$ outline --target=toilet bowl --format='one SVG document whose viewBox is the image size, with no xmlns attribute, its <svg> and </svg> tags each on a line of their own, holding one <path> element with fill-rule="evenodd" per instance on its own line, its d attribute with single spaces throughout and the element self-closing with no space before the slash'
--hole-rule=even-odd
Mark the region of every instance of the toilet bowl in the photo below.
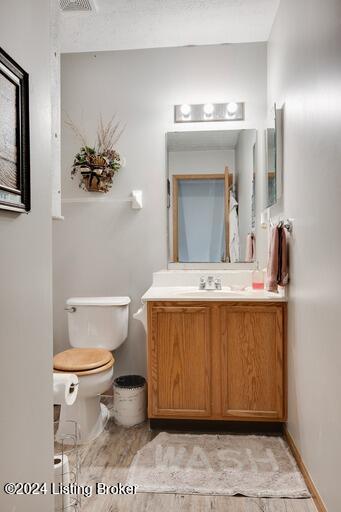
<svg viewBox="0 0 341 512">
<path fill-rule="evenodd" d="M 100 401 L 100 395 L 109 389 L 113 382 L 113 371 L 114 359 L 111 352 L 105 349 L 73 348 L 57 354 L 54 358 L 54 372 L 61 373 L 72 373 L 77 375 L 78 379 L 78 393 L 77 398 L 74 404 L 70 406 L 62 406 L 60 415 L 59 428 L 57 434 L 57 441 L 65 440 L 66 444 L 73 442 L 71 437 L 74 432 L 74 421 L 79 426 L 80 442 L 88 442 L 94 439 L 102 432 L 109 415 L 107 408 Z"/>
<path fill-rule="evenodd" d="M 100 395 L 112 387 L 114 371 L 114 358 L 111 352 L 119 347 L 126 339 L 128 331 L 128 313 L 130 301 L 129 297 L 107 297 L 93 298 L 71 298 L 67 302 L 69 341 L 72 348 L 59 353 L 54 356 L 54 372 L 77 374 L 79 381 L 78 397 L 72 406 L 61 405 L 60 419 L 56 439 L 65 444 L 72 444 L 76 421 L 79 429 L 79 443 L 86 443 L 95 439 L 103 430 L 109 416 L 108 408 L 100 402 Z"/>
</svg>

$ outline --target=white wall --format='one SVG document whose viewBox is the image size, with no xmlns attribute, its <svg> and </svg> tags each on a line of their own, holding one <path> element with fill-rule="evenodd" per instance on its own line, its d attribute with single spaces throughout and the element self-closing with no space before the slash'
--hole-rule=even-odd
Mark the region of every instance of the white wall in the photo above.
<svg viewBox="0 0 341 512">
<path fill-rule="evenodd" d="M 269 102 L 285 102 L 284 127 L 284 192 L 282 210 L 278 208 L 274 211 L 295 219 L 290 253 L 291 273 L 289 312 L 289 430 L 298 446 L 311 475 L 325 502 L 329 512 L 338 512 L 341 506 L 340 489 L 341 457 L 340 427 L 341 423 L 341 358 L 340 325 L 341 308 L 340 295 L 340 263 L 341 243 L 340 230 L 341 208 L 341 175 L 340 171 L 341 153 L 340 135 L 341 131 L 341 33 L 340 29 L 341 5 L 339 0 L 309 0 L 286 0 L 281 3 L 269 43 Z"/>
<path fill-rule="evenodd" d="M 1 248 L 0 253 L 0 337 L 1 341 L 0 366 L 1 416 L 0 428 L 1 478 L 0 509 L 5 512 L 50 512 L 53 508 L 52 496 L 7 496 L 2 492 L 4 482 L 43 482 L 52 480 L 53 456 L 52 378 L 51 257 L 50 129 L 49 22 L 49 2 L 42 0 L 7 0 L 0 3 L 0 44 L 30 75 L 31 178 L 32 192 L 32 211 L 28 214 L 13 214 L 0 211 Z"/>
<path fill-rule="evenodd" d="M 141 295 L 151 285 L 152 272 L 167 267 L 166 159 L 165 148 L 165 133 L 179 129 L 179 125 L 174 125 L 173 105 L 180 103 L 196 103 L 235 100 L 245 101 L 246 117 L 245 122 L 223 123 L 195 123 L 181 126 L 181 130 L 197 130 L 255 128 L 263 129 L 266 112 L 266 44 L 258 43 L 237 45 L 108 52 L 93 54 L 71 54 L 62 56 L 62 108 L 89 138 L 89 142 L 95 141 L 98 116 L 101 111 L 108 120 L 115 111 L 127 127 L 119 143 L 119 149 L 127 159 L 127 166 L 115 177 L 113 189 L 107 197 L 118 201 L 109 203 L 70 204 L 64 202 L 62 212 L 66 220 L 54 223 L 54 330 L 55 352 L 68 347 L 66 317 L 64 309 L 65 298 L 76 295 L 128 295 L 132 298 L 131 313 L 138 309 Z M 115 367 L 116 374 L 127 372 L 145 373 L 144 333 L 139 323 L 131 319 L 129 339 L 119 350 Z M 63 125 L 62 136 L 62 196 L 64 200 L 89 197 L 89 194 L 79 189 L 77 181 L 70 179 L 70 167 L 80 144 L 71 131 Z M 132 189 L 142 189 L 144 194 L 144 208 L 139 211 L 131 210 L 128 203 L 119 202 L 128 197 Z"/>
<path fill-rule="evenodd" d="M 219 173 L 223 174 L 226 166 L 228 166 L 231 171 L 234 171 L 235 165 L 235 151 L 233 148 L 228 150 L 206 150 L 184 151 L 170 151 L 168 156 L 169 162 L 169 175 L 175 174 L 208 173 Z"/>
<path fill-rule="evenodd" d="M 238 201 L 240 250 L 240 259 L 245 261 L 246 249 L 246 243 L 247 235 L 250 233 L 252 225 L 252 203 L 254 162 L 253 159 L 253 147 L 256 142 L 256 131 L 244 130 L 239 133 L 235 151 L 238 194 Z M 259 225 L 259 215 L 257 220 Z"/>
</svg>

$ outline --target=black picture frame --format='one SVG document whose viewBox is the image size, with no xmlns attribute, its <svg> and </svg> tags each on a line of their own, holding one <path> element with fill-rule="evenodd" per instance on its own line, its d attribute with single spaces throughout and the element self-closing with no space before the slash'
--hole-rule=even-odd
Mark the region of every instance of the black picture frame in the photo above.
<svg viewBox="0 0 341 512">
<path fill-rule="evenodd" d="M 0 46 L 0 210 L 4 210 L 27 214 L 31 209 L 30 176 L 30 147 L 29 124 L 29 76 Z"/>
</svg>

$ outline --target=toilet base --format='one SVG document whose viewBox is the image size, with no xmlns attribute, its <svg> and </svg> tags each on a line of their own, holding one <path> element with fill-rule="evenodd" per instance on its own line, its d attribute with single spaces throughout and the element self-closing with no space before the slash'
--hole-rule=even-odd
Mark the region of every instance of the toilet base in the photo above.
<svg viewBox="0 0 341 512">
<path fill-rule="evenodd" d="M 100 395 L 95 397 L 77 398 L 76 402 L 71 406 L 65 405 L 61 406 L 59 425 L 56 435 L 57 442 L 63 442 L 64 445 L 74 445 L 75 423 L 76 422 L 79 430 L 78 443 L 84 444 L 92 441 L 98 437 L 103 431 L 110 415 L 108 409 L 104 404 L 100 402 Z"/>
</svg>

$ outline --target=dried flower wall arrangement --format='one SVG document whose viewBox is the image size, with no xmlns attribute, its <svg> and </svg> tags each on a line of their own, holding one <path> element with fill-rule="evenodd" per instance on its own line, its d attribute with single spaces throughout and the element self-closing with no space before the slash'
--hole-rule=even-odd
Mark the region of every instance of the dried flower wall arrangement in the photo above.
<svg viewBox="0 0 341 512">
<path fill-rule="evenodd" d="M 107 193 L 113 185 L 113 178 L 123 165 L 123 159 L 115 148 L 117 143 L 126 127 L 122 127 L 120 122 L 115 122 L 115 114 L 107 124 L 103 123 L 102 115 L 100 116 L 97 134 L 97 144 L 94 146 L 89 146 L 83 136 L 70 118 L 66 123 L 74 132 L 81 141 L 82 145 L 79 152 L 75 155 L 70 176 L 73 178 L 79 173 L 80 179 L 79 187 L 91 192 L 96 192 Z"/>
</svg>

